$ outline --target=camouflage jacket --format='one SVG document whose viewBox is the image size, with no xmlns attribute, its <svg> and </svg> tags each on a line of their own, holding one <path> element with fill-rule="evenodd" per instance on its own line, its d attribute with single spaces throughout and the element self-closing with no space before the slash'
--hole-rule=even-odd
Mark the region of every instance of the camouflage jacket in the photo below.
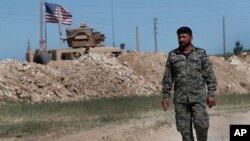
<svg viewBox="0 0 250 141">
<path fill-rule="evenodd" d="M 206 95 L 206 87 L 208 96 L 213 96 L 216 89 L 217 84 L 215 75 L 212 69 L 212 67 L 209 61 L 205 50 L 193 46 L 191 51 L 186 57 L 179 48 L 173 50 L 169 52 L 164 75 L 163 80 L 163 85 L 162 92 L 164 98 L 170 98 L 171 94 L 170 94 L 173 84 L 174 86 L 174 103 L 200 102 L 205 100 Z"/>
</svg>

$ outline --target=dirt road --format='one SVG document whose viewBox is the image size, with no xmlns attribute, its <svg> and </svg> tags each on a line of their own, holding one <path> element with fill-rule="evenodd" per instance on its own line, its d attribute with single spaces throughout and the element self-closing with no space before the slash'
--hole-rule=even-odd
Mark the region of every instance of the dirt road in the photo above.
<svg viewBox="0 0 250 141">
<path fill-rule="evenodd" d="M 181 136 L 176 130 L 175 123 L 166 124 L 162 127 L 157 125 L 158 128 L 152 128 L 149 123 L 153 121 L 148 119 L 143 121 L 131 121 L 125 125 L 111 125 L 99 128 L 95 128 L 90 130 L 77 133 L 69 135 L 63 135 L 57 136 L 53 135 L 48 135 L 41 137 L 16 138 L 0 139 L 2 141 L 44 141 L 181 141 Z M 236 110 L 222 111 L 223 112 L 217 111 L 210 111 L 210 122 L 209 137 L 209 141 L 229 141 L 229 124 L 250 124 L 250 111 L 243 111 L 241 108 L 240 112 Z"/>
<path fill-rule="evenodd" d="M 180 135 L 176 130 L 175 124 L 171 124 L 171 126 L 166 126 L 156 130 L 150 129 L 149 130 L 145 129 L 137 128 L 136 130 L 133 126 L 129 128 L 123 127 L 111 127 L 113 126 L 97 129 L 95 129 L 87 132 L 83 132 L 73 135 L 63 137 L 53 140 L 54 141 L 83 141 L 81 140 L 88 141 L 141 141 L 139 140 L 146 141 L 181 141 L 181 137 Z M 210 122 L 211 126 L 209 132 L 209 141 L 229 141 L 229 125 L 232 124 L 249 124 L 250 122 L 250 111 L 244 113 L 243 112 L 239 113 L 225 113 L 221 115 L 214 115 L 210 117 Z"/>
</svg>

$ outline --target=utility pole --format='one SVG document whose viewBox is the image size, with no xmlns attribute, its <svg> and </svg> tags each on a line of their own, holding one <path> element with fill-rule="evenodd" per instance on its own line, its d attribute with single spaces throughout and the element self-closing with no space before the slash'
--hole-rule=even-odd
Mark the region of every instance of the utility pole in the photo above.
<svg viewBox="0 0 250 141">
<path fill-rule="evenodd" d="M 137 49 L 136 47 L 137 52 L 140 52 L 140 33 L 139 28 L 140 27 L 136 26 L 136 41 Z"/>
<path fill-rule="evenodd" d="M 153 24 L 154 22 L 154 33 L 155 47 L 155 52 L 158 52 L 157 41 L 157 35 L 158 31 L 157 33 L 158 26 L 157 28 L 158 20 L 158 19 L 154 17 L 153 22 L 154 20 Z"/>
<path fill-rule="evenodd" d="M 115 38 L 114 35 L 115 37 L 114 32 L 114 4 L 113 0 L 112 1 L 112 8 L 111 6 L 112 12 L 112 35 L 113 43 L 113 47 L 115 47 L 115 40 L 114 42 Z"/>
<path fill-rule="evenodd" d="M 222 20 L 223 32 L 223 45 L 224 57 L 226 57 L 226 47 L 225 34 L 225 19 L 224 16 Z"/>
<path fill-rule="evenodd" d="M 30 42 L 28 38 L 27 45 L 28 45 L 27 49 L 31 49 Z"/>
</svg>

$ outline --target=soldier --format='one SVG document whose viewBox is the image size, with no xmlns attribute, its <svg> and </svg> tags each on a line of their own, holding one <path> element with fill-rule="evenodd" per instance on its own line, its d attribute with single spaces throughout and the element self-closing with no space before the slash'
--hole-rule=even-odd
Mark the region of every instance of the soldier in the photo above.
<svg viewBox="0 0 250 141">
<path fill-rule="evenodd" d="M 205 50 L 194 46 L 192 43 L 192 30 L 188 27 L 180 27 L 177 31 L 179 47 L 169 52 L 164 75 L 163 80 L 163 86 L 162 91 L 163 95 L 162 106 L 164 111 L 168 111 L 167 110 L 170 104 L 170 92 L 174 84 L 174 94 L 175 114 L 177 130 L 181 133 L 183 141 L 194 141 L 192 130 L 193 125 L 196 132 L 197 138 L 198 141 L 207 141 L 207 137 L 209 124 L 209 119 L 206 107 L 206 101 L 209 108 L 210 108 L 216 105 L 215 100 L 215 93 L 217 84 L 215 75 L 213 71 Z"/>
</svg>

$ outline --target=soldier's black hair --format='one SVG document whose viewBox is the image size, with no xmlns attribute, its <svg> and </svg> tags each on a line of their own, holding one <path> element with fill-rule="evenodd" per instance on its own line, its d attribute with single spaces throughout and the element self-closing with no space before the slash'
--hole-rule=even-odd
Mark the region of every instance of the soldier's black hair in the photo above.
<svg viewBox="0 0 250 141">
<path fill-rule="evenodd" d="M 192 35 L 192 31 L 189 27 L 185 26 L 181 27 L 177 30 L 177 35 L 182 34 L 180 33 L 185 33 L 190 35 L 191 37 Z"/>
</svg>

